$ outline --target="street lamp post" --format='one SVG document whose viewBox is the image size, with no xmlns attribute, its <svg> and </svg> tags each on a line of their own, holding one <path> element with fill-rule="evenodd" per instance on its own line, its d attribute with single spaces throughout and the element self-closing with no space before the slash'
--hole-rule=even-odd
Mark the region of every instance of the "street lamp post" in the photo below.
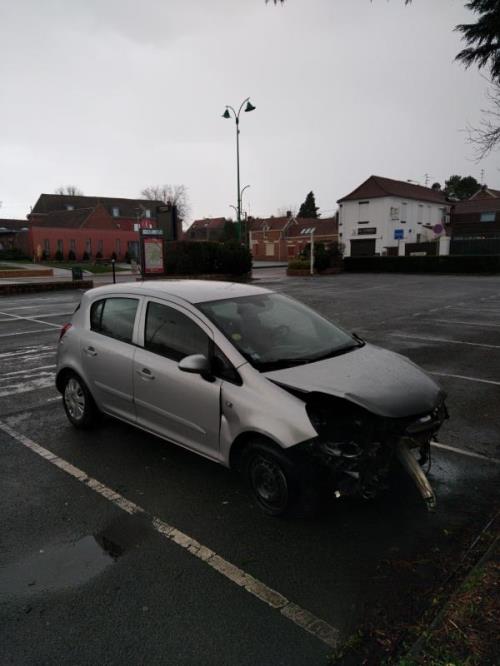
<svg viewBox="0 0 500 666">
<path fill-rule="evenodd" d="M 238 234 L 240 242 L 242 237 L 241 220 L 241 200 L 242 192 L 240 189 L 240 173 L 239 150 L 239 136 L 240 132 L 239 127 L 239 120 L 242 109 L 245 106 L 244 112 L 249 112 L 255 110 L 256 107 L 251 104 L 250 98 L 246 98 L 240 106 L 238 112 L 231 106 L 227 106 L 222 116 L 227 119 L 231 118 L 231 112 L 235 119 L 236 129 L 236 147 L 237 169 L 237 212 Z"/>
</svg>

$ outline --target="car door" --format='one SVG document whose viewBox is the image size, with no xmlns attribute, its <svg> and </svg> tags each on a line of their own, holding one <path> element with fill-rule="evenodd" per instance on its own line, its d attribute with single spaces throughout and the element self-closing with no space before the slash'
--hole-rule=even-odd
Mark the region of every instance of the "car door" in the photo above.
<svg viewBox="0 0 500 666">
<path fill-rule="evenodd" d="M 138 424 L 170 440 L 211 458 L 219 459 L 220 403 L 221 379 L 213 377 L 205 378 L 198 374 L 190 374 L 179 369 L 178 364 L 181 359 L 192 354 L 202 354 L 209 357 L 213 343 L 211 330 L 200 320 L 180 306 L 151 298 L 144 303 L 144 314 L 142 318 L 140 343 L 136 350 L 134 365 L 134 397 Z"/>
<path fill-rule="evenodd" d="M 135 422 L 135 408 L 133 400 L 133 361 L 135 350 L 133 343 L 138 307 L 140 299 L 137 297 L 121 296 L 105 296 L 93 302 L 90 307 L 90 320 L 81 337 L 81 356 L 83 369 L 88 386 L 99 408 L 110 414 L 115 415 L 128 421 Z"/>
</svg>

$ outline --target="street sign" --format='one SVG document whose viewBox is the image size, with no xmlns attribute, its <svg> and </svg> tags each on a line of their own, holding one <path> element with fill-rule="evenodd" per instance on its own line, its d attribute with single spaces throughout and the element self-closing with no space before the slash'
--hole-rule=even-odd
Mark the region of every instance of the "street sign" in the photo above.
<svg viewBox="0 0 500 666">
<path fill-rule="evenodd" d="M 394 232 L 394 238 L 395 240 L 399 240 L 404 239 L 404 229 L 395 229 Z"/>
<path fill-rule="evenodd" d="M 145 229 L 141 229 L 141 234 L 144 236 L 163 236 L 164 232 L 162 229 L 147 229 L 143 228 Z"/>
</svg>

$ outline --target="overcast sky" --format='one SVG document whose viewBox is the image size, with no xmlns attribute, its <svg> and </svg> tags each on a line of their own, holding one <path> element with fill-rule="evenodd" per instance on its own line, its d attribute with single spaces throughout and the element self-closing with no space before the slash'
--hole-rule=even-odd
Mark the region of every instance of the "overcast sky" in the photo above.
<svg viewBox="0 0 500 666">
<path fill-rule="evenodd" d="M 351 191 L 371 174 L 418 181 L 444 181 L 451 173 L 472 174 L 479 180 L 483 168 L 488 185 L 500 187 L 498 152 L 477 165 L 464 128 L 479 121 L 487 83 L 475 67 L 467 70 L 452 60 L 462 46 L 454 25 L 474 18 L 461 0 L 416 0 L 407 8 L 401 0 L 292 0 L 279 7 L 257 0 L 0 0 L 0 202 L 0 217 L 24 217 L 41 192 L 53 192 L 59 185 L 76 184 L 87 195 L 137 197 L 144 186 L 163 183 L 184 184 L 188 188 L 192 218 L 235 215 L 229 206 L 236 203 L 235 125 L 221 116 L 227 103 L 236 106 L 249 95 L 257 110 L 241 117 L 241 186 L 249 184 L 243 207 L 253 215 L 268 216 L 283 208 L 299 205 L 312 188 L 324 217 L 334 212 L 337 199 Z"/>
</svg>

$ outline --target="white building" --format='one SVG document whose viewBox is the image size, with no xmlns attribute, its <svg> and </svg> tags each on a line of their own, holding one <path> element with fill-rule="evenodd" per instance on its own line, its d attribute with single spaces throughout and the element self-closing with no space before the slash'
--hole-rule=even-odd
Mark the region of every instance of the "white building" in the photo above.
<svg viewBox="0 0 500 666">
<path fill-rule="evenodd" d="M 443 192 L 411 183 L 377 176 L 371 176 L 350 194 L 338 200 L 339 208 L 339 240 L 344 246 L 344 256 L 369 256 L 401 253 L 405 243 L 416 243 L 434 240 L 445 233 L 445 225 L 449 220 L 449 206 Z"/>
</svg>

